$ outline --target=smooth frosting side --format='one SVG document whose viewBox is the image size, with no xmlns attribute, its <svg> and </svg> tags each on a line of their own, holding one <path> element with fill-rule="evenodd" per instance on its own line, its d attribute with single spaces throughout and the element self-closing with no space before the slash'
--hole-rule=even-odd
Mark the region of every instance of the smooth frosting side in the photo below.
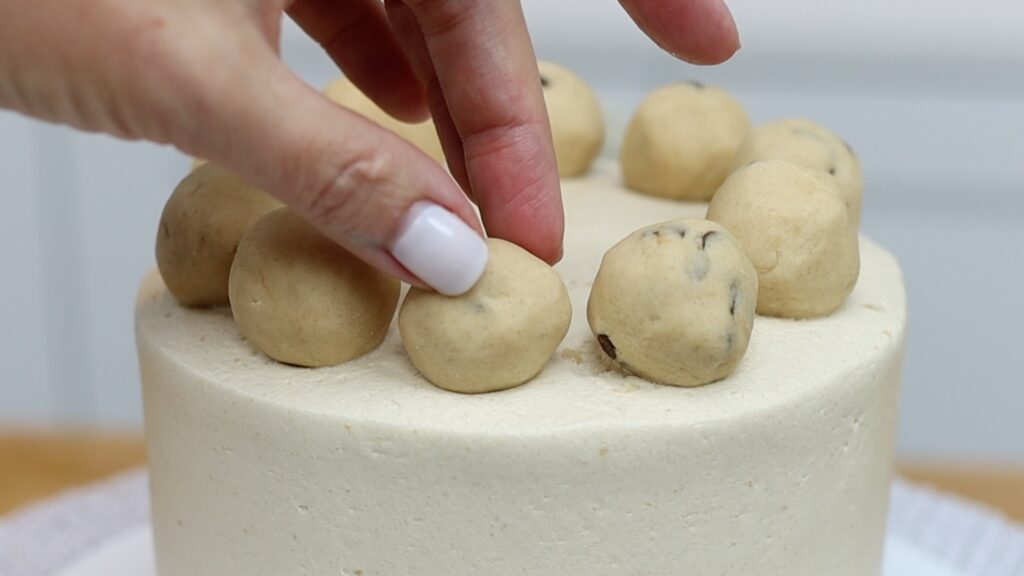
<svg viewBox="0 0 1024 576">
<path fill-rule="evenodd" d="M 703 215 L 704 205 L 675 203 L 625 192 L 612 168 L 604 164 L 592 177 L 563 183 L 567 214 L 566 260 L 557 267 L 569 287 L 575 313 L 568 336 L 540 377 L 519 388 L 474 397 L 439 390 L 418 376 L 403 351 L 394 326 L 379 350 L 346 365 L 312 370 L 283 366 L 266 359 L 242 340 L 227 310 L 189 310 L 179 307 L 152 276 L 142 288 L 137 309 L 137 335 L 143 379 L 157 553 L 160 576 L 313 574 L 462 576 L 719 574 L 875 576 L 879 574 L 890 476 L 905 318 L 904 293 L 898 265 L 883 249 L 863 238 L 861 280 L 844 307 L 830 317 L 801 321 L 757 317 L 748 352 L 734 374 L 717 384 L 691 389 L 662 386 L 614 371 L 604 360 L 586 322 L 586 297 L 603 252 L 632 230 L 657 221 Z"/>
</svg>

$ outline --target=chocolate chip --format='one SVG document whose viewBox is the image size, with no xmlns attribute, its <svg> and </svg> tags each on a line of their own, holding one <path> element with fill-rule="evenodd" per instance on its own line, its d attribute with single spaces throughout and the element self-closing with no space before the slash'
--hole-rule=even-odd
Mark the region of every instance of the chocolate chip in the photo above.
<svg viewBox="0 0 1024 576">
<path fill-rule="evenodd" d="M 602 349 L 609 357 L 613 359 L 617 359 L 617 350 L 612 341 L 606 334 L 599 334 L 598 337 L 598 341 Z"/>
<path fill-rule="evenodd" d="M 687 233 L 687 228 L 676 226 L 667 226 L 669 227 L 664 227 L 647 230 L 643 236 L 646 237 L 660 237 L 663 232 L 673 232 L 679 235 L 680 238 L 685 238 Z"/>
<path fill-rule="evenodd" d="M 828 172 L 830 175 L 835 176 L 836 174 L 836 168 L 834 167 L 830 167 L 828 171 Z"/>
<path fill-rule="evenodd" d="M 550 83 L 548 79 L 545 76 L 541 75 L 540 80 L 542 87 L 548 87 Z"/>
<path fill-rule="evenodd" d="M 701 237 L 699 245 L 699 249 L 704 250 L 706 246 L 707 241 L 712 237 L 718 233 L 713 230 L 706 233 Z"/>
<path fill-rule="evenodd" d="M 730 286 L 730 292 L 731 298 L 729 311 L 731 316 L 735 317 L 736 308 L 739 295 L 739 288 L 738 283 L 735 279 Z"/>
</svg>

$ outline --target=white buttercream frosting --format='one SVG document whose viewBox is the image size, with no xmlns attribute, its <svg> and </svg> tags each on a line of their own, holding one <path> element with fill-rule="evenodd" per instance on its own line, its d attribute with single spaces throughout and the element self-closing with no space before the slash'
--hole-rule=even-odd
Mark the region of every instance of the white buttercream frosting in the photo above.
<svg viewBox="0 0 1024 576">
<path fill-rule="evenodd" d="M 641 574 L 878 575 L 892 454 L 905 317 L 904 291 L 898 264 L 885 250 L 862 238 L 862 276 L 848 301 L 830 317 L 800 321 L 757 317 L 746 357 L 732 375 L 719 383 L 691 389 L 662 386 L 616 372 L 605 360 L 586 323 L 586 299 L 603 252 L 635 228 L 671 218 L 703 216 L 705 206 L 656 199 L 624 191 L 612 166 L 601 164 L 589 178 L 563 182 L 567 224 L 565 259 L 558 267 L 573 299 L 574 319 L 566 339 L 544 371 L 526 386 L 472 397 L 438 389 L 419 376 L 403 351 L 395 326 L 378 350 L 341 366 L 311 370 L 286 366 L 265 358 L 242 339 L 227 309 L 192 310 L 179 307 L 153 276 L 142 286 L 137 313 L 138 342 L 144 385 L 157 552 L 161 576 L 321 574 L 488 576 Z"/>
</svg>

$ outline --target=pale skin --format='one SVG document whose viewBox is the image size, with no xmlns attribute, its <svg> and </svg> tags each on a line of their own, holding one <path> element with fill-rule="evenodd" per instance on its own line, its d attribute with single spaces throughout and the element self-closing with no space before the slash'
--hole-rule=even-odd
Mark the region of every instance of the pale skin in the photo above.
<svg viewBox="0 0 1024 576">
<path fill-rule="evenodd" d="M 420 283 L 387 252 L 409 205 L 427 199 L 448 208 L 480 233 L 513 241 L 552 264 L 562 256 L 563 216 L 558 176 L 533 48 L 517 0 L 257 0 L 0 0 L 0 107 L 86 130 L 174 145 L 183 152 L 220 163 L 267 190 L 355 255 L 411 283 Z M 282 16 L 286 13 L 320 44 L 348 77 L 392 116 L 411 121 L 433 115 L 448 161 L 450 175 L 415 147 L 326 99 L 285 67 L 277 54 Z M 636 23 L 662 48 L 684 59 L 705 65 L 724 61 L 739 48 L 737 29 L 723 0 L 619 0 Z M 472 210 L 470 199 L 480 206 L 482 226 Z"/>
</svg>

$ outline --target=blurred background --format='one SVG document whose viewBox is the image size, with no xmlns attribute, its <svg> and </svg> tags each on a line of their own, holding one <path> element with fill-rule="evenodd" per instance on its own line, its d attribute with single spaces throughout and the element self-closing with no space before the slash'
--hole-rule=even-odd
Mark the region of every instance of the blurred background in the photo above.
<svg viewBox="0 0 1024 576">
<path fill-rule="evenodd" d="M 901 460 L 1010 470 L 1024 468 L 1024 377 L 1021 373 L 1024 275 L 1024 4 L 1017 0 L 923 0 L 836 2 L 813 0 L 731 0 L 744 47 L 728 64 L 712 68 L 689 66 L 662 53 L 641 34 L 613 0 L 523 0 L 539 57 L 572 67 L 595 86 L 601 96 L 610 127 L 606 155 L 614 157 L 624 124 L 645 93 L 666 82 L 695 78 L 734 91 L 756 122 L 802 115 L 826 125 L 848 140 L 860 155 L 866 179 L 863 231 L 893 251 L 904 267 L 909 294 L 910 323 L 898 448 Z M 63 428 L 137 431 L 141 424 L 141 403 L 133 337 L 132 305 L 138 280 L 153 264 L 153 239 L 163 202 L 188 168 L 189 160 L 172 149 L 76 132 L 0 111 L 0 182 L 4 199 L 0 228 L 0 430 Z M 284 58 L 309 82 L 320 87 L 338 73 L 330 61 L 291 24 L 283 38 Z"/>
</svg>

